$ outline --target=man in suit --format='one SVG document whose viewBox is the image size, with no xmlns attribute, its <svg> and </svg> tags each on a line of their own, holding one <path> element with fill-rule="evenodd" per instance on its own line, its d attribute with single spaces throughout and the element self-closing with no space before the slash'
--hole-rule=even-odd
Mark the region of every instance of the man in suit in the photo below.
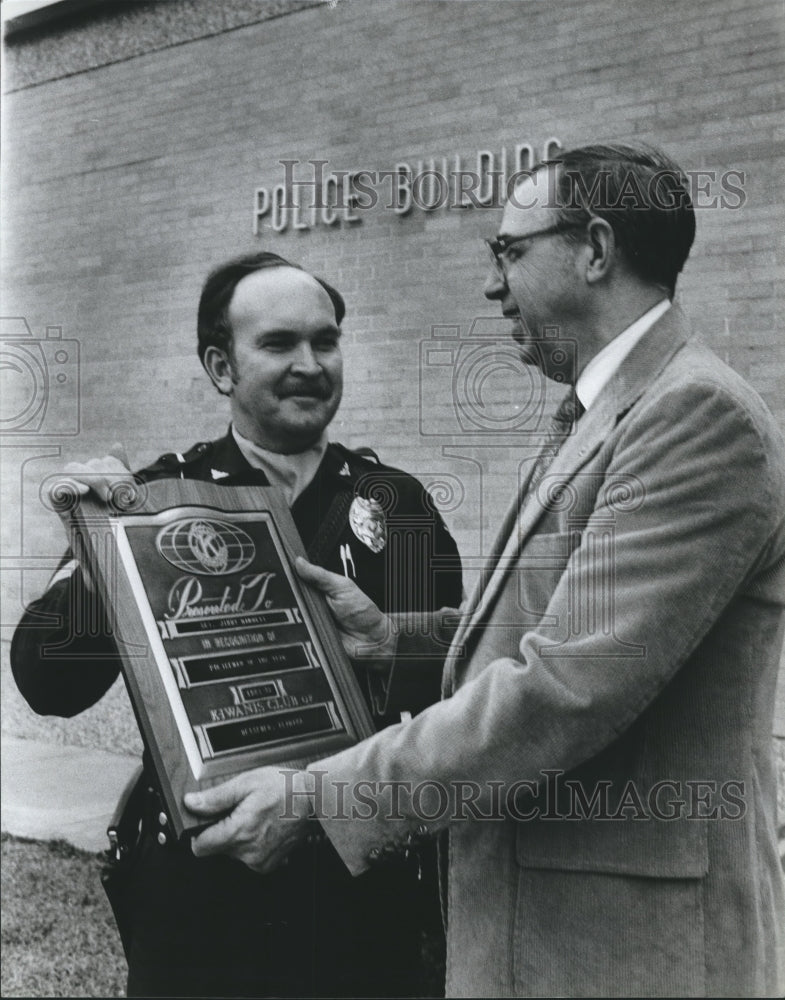
<svg viewBox="0 0 785 1000">
<path fill-rule="evenodd" d="M 443 700 L 413 719 L 294 775 L 262 769 L 186 801 L 204 817 L 233 809 L 194 841 L 197 854 L 226 851 L 259 868 L 272 867 L 317 819 L 355 874 L 395 857 L 423 837 L 449 830 L 447 994 L 465 996 L 781 996 L 785 905 L 775 828 L 775 774 L 771 742 L 773 702 L 785 606 L 785 445 L 770 414 L 752 388 L 691 337 L 687 319 L 672 299 L 696 229 L 687 183 L 679 167 L 655 149 L 615 145 L 577 148 L 521 181 L 504 210 L 485 293 L 513 320 L 516 339 L 547 375 L 565 341 L 577 347 L 573 396 L 548 433 L 541 460 L 522 466 L 520 487 L 481 578 L 456 627 L 444 612 L 431 621 L 431 636 L 453 636 L 443 675 Z M 350 649 L 376 642 L 376 661 L 404 664 L 426 648 L 335 576 L 303 563 L 300 573 L 326 591 Z"/>
<path fill-rule="evenodd" d="M 413 476 L 384 465 L 368 449 L 357 452 L 327 439 L 327 428 L 340 403 L 342 390 L 341 324 L 345 308 L 341 295 L 327 283 L 274 254 L 263 252 L 228 261 L 207 277 L 198 309 L 198 356 L 218 390 L 229 397 L 233 423 L 225 437 L 166 455 L 137 475 L 142 482 L 180 477 L 228 486 L 277 486 L 283 491 L 305 548 L 314 562 L 351 578 L 379 607 L 398 612 L 434 610 L 462 599 L 461 571 L 456 546 L 422 485 Z M 128 996 L 360 996 L 419 995 L 426 987 L 421 935 L 427 930 L 431 949 L 438 955 L 441 930 L 433 856 L 413 857 L 359 880 L 351 877 L 325 837 L 312 836 L 283 869 L 262 877 L 229 858 L 196 859 L 187 844 L 174 842 L 150 760 L 145 753 L 145 770 L 119 827 L 131 833 L 120 868 L 110 883 L 129 963 Z M 82 569 L 69 555 L 42 597 L 31 604 L 14 635 L 11 657 L 16 683 L 32 707 L 41 714 L 74 715 L 95 703 L 116 680 L 121 663 L 101 606 L 90 596 Z M 440 697 L 437 665 L 408 684 L 361 672 L 362 687 L 378 728 L 416 712 Z M 69 475 L 102 495 L 129 471 L 116 457 L 68 466 Z M 77 608 L 93 609 L 95 619 L 77 624 Z"/>
</svg>

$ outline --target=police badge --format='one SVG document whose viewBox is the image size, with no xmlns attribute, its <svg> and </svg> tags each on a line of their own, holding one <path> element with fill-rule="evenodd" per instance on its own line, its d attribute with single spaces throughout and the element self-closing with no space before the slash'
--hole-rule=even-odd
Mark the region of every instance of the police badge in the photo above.
<svg viewBox="0 0 785 1000">
<path fill-rule="evenodd" d="M 360 496 L 354 496 L 349 512 L 349 523 L 354 535 L 376 555 L 383 550 L 387 541 L 387 529 L 383 509 L 380 503 L 372 499 L 366 499 Z"/>
</svg>

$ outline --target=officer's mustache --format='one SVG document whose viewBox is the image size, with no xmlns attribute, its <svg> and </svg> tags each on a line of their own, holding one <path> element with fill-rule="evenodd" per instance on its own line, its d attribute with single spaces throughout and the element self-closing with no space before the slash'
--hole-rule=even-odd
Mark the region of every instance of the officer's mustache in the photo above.
<svg viewBox="0 0 785 1000">
<path fill-rule="evenodd" d="M 331 397 L 333 392 L 332 385 L 324 376 L 314 379 L 287 380 L 278 387 L 277 393 L 279 397 L 284 398 L 292 396 L 310 396 L 320 399 L 325 400 Z"/>
</svg>

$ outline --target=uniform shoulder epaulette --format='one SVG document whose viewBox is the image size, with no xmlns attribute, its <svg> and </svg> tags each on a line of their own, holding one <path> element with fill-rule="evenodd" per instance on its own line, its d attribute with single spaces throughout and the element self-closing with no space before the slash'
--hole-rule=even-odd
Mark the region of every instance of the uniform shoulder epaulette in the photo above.
<svg viewBox="0 0 785 1000">
<path fill-rule="evenodd" d="M 151 478 L 178 475 L 183 466 L 189 465 L 202 459 L 210 446 L 210 442 L 199 442 L 193 446 L 186 452 L 172 452 L 163 454 L 153 463 L 138 474 L 145 478 Z"/>
<path fill-rule="evenodd" d="M 194 445 L 186 453 L 176 453 L 177 460 L 182 464 L 187 464 L 202 458 L 211 447 L 214 442 L 200 442 Z"/>
<path fill-rule="evenodd" d="M 366 460 L 381 465 L 381 461 L 378 455 L 369 447 L 362 446 L 354 449 L 346 449 L 348 452 Z"/>
</svg>

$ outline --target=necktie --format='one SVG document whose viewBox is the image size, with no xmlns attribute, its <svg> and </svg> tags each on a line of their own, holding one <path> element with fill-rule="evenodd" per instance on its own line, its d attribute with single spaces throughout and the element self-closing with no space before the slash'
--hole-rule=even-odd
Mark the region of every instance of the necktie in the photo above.
<svg viewBox="0 0 785 1000">
<path fill-rule="evenodd" d="M 534 494 L 540 482 L 571 430 L 573 425 L 585 411 L 576 394 L 574 387 L 570 387 L 555 413 L 548 428 L 540 451 L 535 461 L 531 476 L 525 486 L 518 494 L 514 502 L 508 510 L 468 603 L 467 611 L 470 615 L 478 605 L 513 531 L 516 530 L 521 510 Z"/>
<path fill-rule="evenodd" d="M 548 428 L 542 448 L 536 459 L 532 473 L 519 505 L 521 508 L 529 500 L 536 490 L 544 475 L 554 459 L 575 423 L 585 411 L 572 385 L 556 411 Z"/>
</svg>

